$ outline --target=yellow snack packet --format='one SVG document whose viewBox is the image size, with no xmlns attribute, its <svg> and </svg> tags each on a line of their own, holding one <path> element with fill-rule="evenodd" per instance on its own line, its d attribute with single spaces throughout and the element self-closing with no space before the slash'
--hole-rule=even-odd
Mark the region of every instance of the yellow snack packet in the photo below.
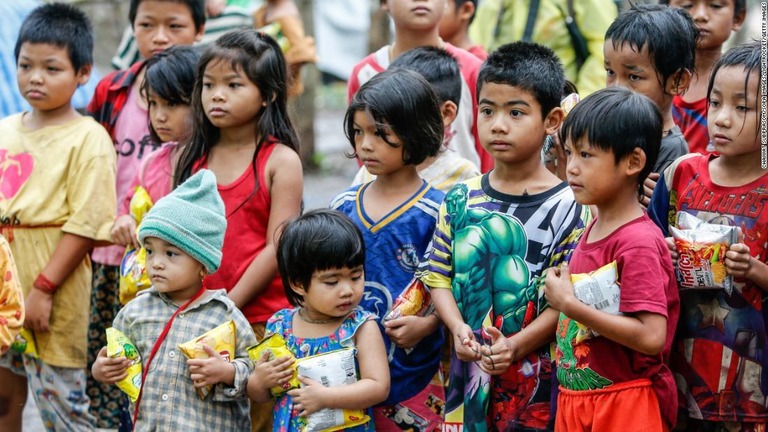
<svg viewBox="0 0 768 432">
<path fill-rule="evenodd" d="M 29 330 L 22 327 L 19 333 L 15 338 L 13 343 L 11 345 L 10 349 L 18 353 L 28 355 L 32 357 L 37 358 L 38 356 L 34 334 Z"/>
<path fill-rule="evenodd" d="M 177 348 L 190 359 L 205 359 L 210 357 L 203 348 L 203 344 L 208 345 L 230 363 L 235 356 L 236 342 L 236 327 L 234 321 L 230 320 L 192 340 L 181 344 Z M 202 400 L 211 392 L 213 386 L 208 386 L 197 389 L 198 394 Z"/>
<path fill-rule="evenodd" d="M 134 298 L 139 292 L 152 286 L 146 271 L 146 251 L 143 247 L 138 249 L 128 245 L 120 265 L 119 282 L 119 299 L 122 304 L 125 304 Z M 138 185 L 130 203 L 130 214 L 136 221 L 139 225 L 145 214 L 152 208 L 153 204 L 148 192 L 142 187 Z"/>
<path fill-rule="evenodd" d="M 354 348 L 343 349 L 304 358 L 296 360 L 298 374 L 318 382 L 327 387 L 341 386 L 354 383 L 358 381 L 358 373 L 356 365 Z M 302 432 L 329 431 L 341 430 L 364 424 L 371 420 L 364 410 L 323 409 L 301 419 L 304 424 L 302 428 Z"/>
<path fill-rule="evenodd" d="M 106 329 L 107 345 L 107 356 L 113 358 L 124 357 L 134 361 L 132 365 L 127 368 L 127 377 L 116 383 L 118 387 L 127 394 L 132 402 L 136 401 L 139 395 L 141 389 L 142 369 L 142 364 L 140 354 L 134 343 L 122 332 L 111 327 Z"/>
<path fill-rule="evenodd" d="M 271 334 L 260 341 L 259 343 L 248 348 L 249 357 L 254 363 L 257 362 L 265 351 L 269 352 L 269 356 L 268 361 L 272 361 L 276 358 L 287 356 L 293 358 L 295 361 L 295 357 L 291 351 L 287 348 L 284 338 L 278 334 Z M 301 386 L 296 373 L 296 366 L 294 361 L 293 369 L 294 369 L 292 378 L 282 386 L 277 386 L 270 389 L 271 394 L 275 397 L 279 396 L 291 389 Z"/>
</svg>

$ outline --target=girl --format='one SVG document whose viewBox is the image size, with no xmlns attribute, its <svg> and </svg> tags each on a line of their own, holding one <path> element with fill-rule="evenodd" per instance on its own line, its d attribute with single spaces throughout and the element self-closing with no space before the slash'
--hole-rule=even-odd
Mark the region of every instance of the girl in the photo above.
<svg viewBox="0 0 768 432">
<path fill-rule="evenodd" d="M 239 30 L 225 34 L 206 48 L 198 64 L 193 96 L 194 130 L 191 142 L 183 151 L 175 177 L 175 184 L 180 183 L 198 169 L 205 168 L 214 171 L 226 207 L 227 227 L 224 240 L 222 265 L 216 273 L 206 277 L 204 283 L 207 288 L 226 288 L 229 297 L 245 314 L 258 338 L 262 337 L 267 320 L 277 311 L 288 306 L 277 270 L 274 243 L 279 226 L 288 219 L 300 215 L 303 187 L 301 162 L 298 153 L 298 139 L 286 111 L 287 86 L 285 61 L 277 43 L 267 35 L 251 30 Z M 264 407 L 261 412 L 253 416 L 252 430 L 269 429 L 271 407 Z"/>
<path fill-rule="evenodd" d="M 278 245 L 278 262 L 286 296 L 295 308 L 281 310 L 271 317 L 267 325 L 267 333 L 280 335 L 285 339 L 287 347 L 297 359 L 355 346 L 360 379 L 342 390 L 327 388 L 312 380 L 301 378 L 302 388 L 292 390 L 278 398 L 275 408 L 273 431 L 299 431 L 306 422 L 304 418 L 321 408 L 350 409 L 367 409 L 386 398 L 389 387 L 389 376 L 385 348 L 373 315 L 358 306 L 363 295 L 365 252 L 363 237 L 353 222 L 337 211 L 321 209 L 309 212 L 286 226 Z M 270 401 L 270 388 L 288 383 L 293 373 L 291 357 L 280 357 L 268 362 L 269 354 L 264 352 L 248 382 L 248 394 L 256 402 Z M 374 431 L 373 421 L 352 430 Z"/>
<path fill-rule="evenodd" d="M 352 187 L 335 198 L 330 206 L 348 215 L 362 231 L 367 251 L 365 295 L 361 304 L 363 308 L 379 317 L 390 362 L 392 383 L 390 393 L 385 403 L 374 408 L 376 430 L 400 430 L 401 426 L 415 425 L 426 430 L 442 423 L 439 411 L 430 409 L 444 394 L 441 383 L 429 385 L 437 372 L 443 340 L 435 314 L 426 317 L 406 316 L 384 323 L 382 319 L 398 296 L 410 282 L 432 235 L 443 194 L 420 178 L 416 166 L 428 157 L 436 155 L 442 143 L 443 125 L 437 98 L 427 81 L 415 72 L 399 69 L 380 73 L 363 85 L 353 98 L 345 117 L 346 132 L 355 156 L 359 158 L 370 173 L 378 177 L 372 182 Z"/>
<path fill-rule="evenodd" d="M 189 46 L 177 46 L 157 54 L 147 61 L 145 75 L 141 91 L 147 101 L 149 118 L 149 130 L 153 140 L 164 144 L 159 150 L 152 153 L 144 159 L 119 210 L 122 215 L 118 217 L 112 229 L 112 235 L 114 242 L 121 245 L 139 247 L 135 232 L 137 223 L 129 212 L 130 203 L 137 187 L 142 186 L 149 194 L 153 203 L 169 193 L 172 185 L 174 168 L 181 152 L 191 136 L 192 114 L 190 104 L 195 78 L 195 67 L 200 55 L 199 50 Z"/>
<path fill-rule="evenodd" d="M 707 124 L 710 137 L 719 155 L 692 155 L 678 159 L 664 173 L 653 193 L 649 212 L 666 236 L 669 226 L 674 226 L 676 213 L 684 210 L 707 222 L 739 226 L 744 239 L 730 246 L 725 256 L 726 271 L 733 275 L 735 288 L 730 296 L 723 290 L 686 290 L 680 292 L 680 321 L 671 355 L 671 367 L 688 406 L 687 416 L 679 421 L 678 429 L 694 431 L 715 430 L 765 431 L 768 420 L 765 397 L 768 392 L 767 353 L 759 347 L 768 346 L 766 303 L 768 287 L 768 255 L 764 236 L 768 229 L 768 212 L 762 208 L 768 200 L 768 175 L 761 163 L 760 129 L 761 97 L 759 82 L 762 75 L 759 43 L 732 48 L 716 62 L 707 89 L 708 111 Z M 677 256 L 671 244 L 673 260 Z"/>
</svg>

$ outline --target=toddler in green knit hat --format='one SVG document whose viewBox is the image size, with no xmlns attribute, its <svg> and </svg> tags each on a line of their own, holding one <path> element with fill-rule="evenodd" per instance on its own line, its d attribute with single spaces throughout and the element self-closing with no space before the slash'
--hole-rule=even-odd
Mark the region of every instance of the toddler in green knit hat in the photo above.
<svg viewBox="0 0 768 432">
<path fill-rule="evenodd" d="M 127 304 L 116 316 L 112 326 L 122 332 L 136 345 L 143 363 L 141 393 L 133 406 L 134 430 L 250 430 L 249 404 L 245 391 L 248 378 L 253 368 L 246 349 L 257 342 L 251 327 L 243 315 L 227 297 L 225 290 L 206 290 L 201 282 L 204 276 L 217 270 L 221 262 L 221 252 L 226 224 L 224 205 L 219 195 L 215 176 L 210 170 L 200 170 L 167 196 L 159 200 L 144 218 L 138 231 L 139 242 L 148 250 L 146 268 L 153 286 Z M 209 346 L 203 346 L 209 358 L 185 360 L 177 346 L 230 321 L 234 321 L 236 331 L 235 355 L 231 359 Z M 103 383 L 112 384 L 123 379 L 132 361 L 124 357 L 109 358 L 103 348 L 92 368 L 94 378 Z M 195 389 L 212 386 L 214 390 L 201 399 Z"/>
</svg>

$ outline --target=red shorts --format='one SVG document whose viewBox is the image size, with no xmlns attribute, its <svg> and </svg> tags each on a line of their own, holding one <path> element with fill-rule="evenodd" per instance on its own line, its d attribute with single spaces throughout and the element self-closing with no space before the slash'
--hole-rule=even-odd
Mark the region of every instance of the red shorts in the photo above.
<svg viewBox="0 0 768 432">
<path fill-rule="evenodd" d="M 641 379 L 613 385 L 603 389 L 583 391 L 575 391 L 566 389 L 560 386 L 559 391 L 555 428 L 557 432 L 600 431 L 608 431 L 619 430 L 623 432 L 653 432 L 668 431 L 669 427 L 662 419 L 658 400 L 649 379 Z"/>
</svg>

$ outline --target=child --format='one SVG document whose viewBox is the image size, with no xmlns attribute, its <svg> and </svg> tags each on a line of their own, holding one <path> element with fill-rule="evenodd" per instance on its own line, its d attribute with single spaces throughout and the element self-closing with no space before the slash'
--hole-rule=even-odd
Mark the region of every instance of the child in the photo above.
<svg viewBox="0 0 768 432">
<path fill-rule="evenodd" d="M 746 0 L 726 0 L 715 2 L 704 0 L 660 0 L 660 3 L 682 8 L 690 14 L 700 34 L 696 44 L 695 71 L 688 89 L 684 94 L 673 96 L 672 112 L 674 120 L 681 130 L 691 153 L 711 154 L 714 148 L 710 143 L 706 120 L 707 114 L 707 101 L 706 96 L 707 86 L 714 63 L 720 58 L 724 44 L 732 33 L 740 29 L 746 18 Z"/>
<path fill-rule="evenodd" d="M 471 162 L 445 146 L 451 135 L 450 126 L 456 117 L 461 93 L 461 77 L 459 67 L 456 61 L 447 51 L 432 47 L 419 47 L 408 51 L 400 56 L 392 63 L 391 68 L 403 68 L 419 73 L 429 82 L 437 97 L 443 121 L 444 129 L 443 147 L 439 151 L 437 156 L 429 156 L 417 168 L 419 175 L 434 187 L 442 192 L 446 192 L 456 183 L 476 176 L 480 174 L 476 166 Z M 369 173 L 365 166 L 361 166 L 353 181 L 352 186 L 372 181 L 376 178 Z"/>
<path fill-rule="evenodd" d="M 193 100 L 195 123 L 192 141 L 183 151 L 175 175 L 177 184 L 200 168 L 207 168 L 214 172 L 227 212 L 228 228 L 225 234 L 221 269 L 204 280 L 205 287 L 226 289 L 229 297 L 244 313 L 259 339 L 263 336 L 266 322 L 276 312 L 288 306 L 278 272 L 274 245 L 278 235 L 278 228 L 283 222 L 300 214 L 303 190 L 302 169 L 298 151 L 298 139 L 287 113 L 286 103 L 287 95 L 286 67 L 280 48 L 271 37 L 252 30 L 239 30 L 225 34 L 206 48 L 198 64 Z M 254 431 L 268 429 L 271 422 L 271 406 L 254 406 L 254 410 L 261 409 L 252 419 Z"/>
<path fill-rule="evenodd" d="M 149 133 L 147 105 L 140 91 L 146 69 L 146 61 L 138 61 L 126 70 L 112 73 L 100 80 L 87 112 L 106 128 L 112 138 L 117 156 L 117 175 L 116 188 L 118 203 L 122 203 L 132 189 L 130 187 L 144 157 L 158 149 L 162 143 L 154 141 Z M 129 6 L 129 19 L 142 57 L 147 60 L 157 53 L 176 45 L 191 45 L 202 37 L 205 23 L 204 0 L 131 0 Z M 94 361 L 98 352 L 106 343 L 105 330 L 120 308 L 118 297 L 119 265 L 125 251 L 125 244 L 94 249 L 93 254 L 93 287 L 91 293 L 91 322 L 89 328 L 88 357 L 89 365 Z M 88 394 L 92 398 L 91 411 L 97 418 L 97 428 L 116 428 L 121 422 L 124 426 L 128 420 L 126 415 L 127 399 L 117 388 L 99 385 L 89 375 Z M 128 209 L 117 204 L 121 216 Z"/>
<path fill-rule="evenodd" d="M 468 29 L 474 18 L 478 3 L 478 0 L 447 0 L 446 5 L 446 9 L 440 22 L 439 31 L 440 37 L 447 42 L 455 46 L 466 50 L 482 60 L 486 59 L 488 54 L 482 46 L 474 43 L 469 39 Z"/>
<path fill-rule="evenodd" d="M 542 164 L 541 151 L 545 137 L 557 131 L 563 116 L 560 103 L 564 80 L 563 68 L 552 50 L 536 44 L 517 41 L 490 53 L 479 75 L 479 131 L 482 144 L 494 159 L 494 169 L 489 173 L 457 185 L 448 193 L 440 210 L 431 249 L 427 253 L 430 262 L 422 280 L 431 290 L 433 301 L 441 319 L 452 334 L 454 346 L 446 405 L 446 426 L 457 428 L 463 424 L 464 431 L 509 430 L 513 427 L 545 429 L 548 421 L 550 364 L 547 347 L 554 333 L 557 316 L 554 310 L 545 310 L 539 295 L 540 277 L 546 268 L 557 265 L 565 259 L 575 244 L 588 216 L 586 209 L 576 202 L 570 189 Z M 480 339 L 491 346 L 479 347 Z"/>
<path fill-rule="evenodd" d="M 463 77 L 460 104 L 451 132 L 452 137 L 446 145 L 463 157 L 471 161 L 485 173 L 492 168 L 492 160 L 478 142 L 476 126 L 477 110 L 475 87 L 479 70 L 482 62 L 473 55 L 442 40 L 439 34 L 440 21 L 447 3 L 454 0 L 433 0 L 416 5 L 410 0 L 381 0 L 382 7 L 390 13 L 395 27 L 395 39 L 392 44 L 383 47 L 362 60 L 354 66 L 348 84 L 348 97 L 350 101 L 361 85 L 378 73 L 388 68 L 393 60 L 408 50 L 422 46 L 431 46 L 444 49 L 457 59 Z"/>
<path fill-rule="evenodd" d="M 672 97 L 686 92 L 694 66 L 695 47 L 697 31 L 690 17 L 684 11 L 666 6 L 637 4 L 621 15 L 612 23 L 605 34 L 604 53 L 608 87 L 619 86 L 628 88 L 645 95 L 655 102 L 663 114 L 663 134 L 661 148 L 655 164 L 652 168 L 652 173 L 660 173 L 678 157 L 688 152 L 688 146 L 679 128 L 675 125 L 672 115 Z"/>
<path fill-rule="evenodd" d="M 109 229 L 116 212 L 115 190 L 103 187 L 115 182 L 115 157 L 110 138 L 103 128 L 90 118 L 81 116 L 71 105 L 71 97 L 77 87 L 88 81 L 92 65 L 93 36 L 88 18 L 76 7 L 60 4 L 48 4 L 36 8 L 27 18 L 22 26 L 14 52 L 17 60 L 17 81 L 21 92 L 32 107 L 32 111 L 8 117 L 0 122 L 0 156 L 4 172 L 0 192 L 0 223 L 19 267 L 19 280 L 26 297 L 26 326 L 37 341 L 38 358 L 11 353 L 0 356 L 0 424 L 12 430 L 20 430 L 22 409 L 26 400 L 28 381 L 40 413 L 49 429 L 79 431 L 92 429 L 93 418 L 88 414 L 89 400 L 85 393 L 87 332 L 91 269 L 88 253 L 95 244 L 110 242 Z"/>
<path fill-rule="evenodd" d="M 765 243 L 765 234 L 768 230 L 768 213 L 762 209 L 768 197 L 768 175 L 760 163 L 760 100 L 766 96 L 759 90 L 760 77 L 766 73 L 761 67 L 760 44 L 753 43 L 732 49 L 723 55 L 714 66 L 707 92 L 709 105 L 707 122 L 711 138 L 719 155 L 697 155 L 679 159 L 664 172 L 653 194 L 649 211 L 666 237 L 677 212 L 686 211 L 708 222 L 740 227 L 743 239 L 730 247 L 725 256 L 726 271 L 733 275 L 735 288 L 730 296 L 723 290 L 681 290 L 681 319 L 671 360 L 679 390 L 687 402 L 687 431 L 723 430 L 765 431 L 768 420 L 766 397 L 768 390 L 767 359 L 764 347 L 768 346 L 766 304 L 768 285 L 768 250 Z"/>
<path fill-rule="evenodd" d="M 0 234 L 0 272 L 3 276 L 0 286 L 0 298 L 2 301 L 0 304 L 0 355 L 5 354 L 13 343 L 21 328 L 25 318 L 24 297 L 18 278 L 18 271 L 7 240 Z"/>
<path fill-rule="evenodd" d="M 576 106 L 566 119 L 560 134 L 568 160 L 566 174 L 577 201 L 583 205 L 595 205 L 598 215 L 585 231 L 572 255 L 570 262 L 547 274 L 544 293 L 551 307 L 560 311 L 557 333 L 557 375 L 560 386 L 555 427 L 557 431 L 618 430 L 631 425 L 631 430 L 663 431 L 669 429 L 675 422 L 675 401 L 674 380 L 666 364 L 679 312 L 679 304 L 673 267 L 662 236 L 653 230 L 653 224 L 637 201 L 644 181 L 658 156 L 661 139 L 662 116 L 652 101 L 640 94 L 621 88 L 609 88 L 592 94 Z M 621 288 L 615 315 L 576 299 L 570 275 L 593 272 L 615 262 L 617 275 L 614 282 Z M 585 330 L 596 334 L 583 336 Z"/>
<path fill-rule="evenodd" d="M 144 218 L 138 232 L 139 241 L 147 249 L 147 271 L 154 286 L 128 303 L 116 316 L 113 327 L 123 333 L 135 344 L 141 358 L 143 370 L 141 392 L 134 406 L 134 431 L 170 430 L 246 430 L 250 427 L 249 403 L 246 397 L 246 385 L 253 368 L 246 349 L 257 341 L 248 322 L 223 290 L 206 290 L 201 283 L 204 277 L 218 270 L 222 257 L 221 249 L 227 224 L 224 205 L 217 191 L 216 179 L 209 170 L 201 170 L 155 204 Z M 234 359 L 225 359 L 210 346 L 204 345 L 209 358 L 185 360 L 177 347 L 231 320 L 236 328 Z M 103 346 L 92 368 L 92 374 L 97 381 L 110 385 L 124 378 L 132 361 L 125 357 L 109 358 Z M 196 389 L 213 385 L 212 394 L 201 400 Z"/>
<path fill-rule="evenodd" d="M 361 87 L 354 96 L 345 116 L 346 133 L 355 155 L 377 179 L 363 185 L 355 186 L 340 194 L 332 201 L 331 206 L 350 217 L 362 231 L 367 252 L 365 294 L 360 306 L 377 316 L 382 328 L 390 362 L 391 384 L 388 400 L 374 408 L 376 431 L 397 431 L 410 420 L 427 431 L 441 424 L 442 416 L 426 407 L 429 399 L 444 401 L 442 384 L 430 384 L 438 369 L 443 340 L 436 315 L 402 317 L 384 323 L 383 319 L 397 297 L 409 284 L 432 235 L 438 207 L 444 195 L 419 177 L 416 166 L 439 151 L 443 136 L 443 123 L 436 96 L 427 81 L 416 72 L 392 69 L 378 74 Z"/>
<path fill-rule="evenodd" d="M 277 334 L 284 338 L 291 353 L 298 359 L 350 347 L 355 347 L 360 379 L 356 383 L 339 388 L 327 388 L 315 381 L 301 377 L 302 386 L 279 397 L 275 409 L 273 430 L 300 431 L 306 422 L 301 419 L 323 408 L 346 409 L 368 409 L 386 398 L 390 380 L 385 348 L 374 315 L 359 307 L 365 283 L 365 246 L 362 234 L 350 219 L 335 210 L 320 209 L 309 212 L 290 223 L 285 227 L 278 246 L 278 262 L 286 296 L 294 308 L 281 310 L 271 317 L 267 325 L 266 334 Z M 289 357 L 280 357 L 268 362 L 269 354 L 265 352 L 259 360 L 248 382 L 248 395 L 255 400 L 262 403 L 271 399 L 269 388 L 287 383 L 293 371 Z M 359 427 L 345 430 L 375 430 L 371 421 Z"/>
<path fill-rule="evenodd" d="M 164 143 L 161 148 L 144 158 L 133 180 L 124 200 L 120 203 L 122 216 L 118 217 L 112 229 L 112 236 L 115 244 L 139 246 L 135 233 L 137 223 L 129 212 L 131 200 L 137 187 L 141 186 L 146 190 L 154 203 L 171 191 L 173 180 L 173 173 L 181 151 L 191 137 L 193 116 L 190 104 L 195 80 L 195 68 L 200 56 L 200 50 L 189 46 L 177 46 L 157 54 L 147 61 L 145 75 L 141 90 L 143 97 L 147 100 L 149 119 L 149 131 L 154 142 Z"/>
</svg>

